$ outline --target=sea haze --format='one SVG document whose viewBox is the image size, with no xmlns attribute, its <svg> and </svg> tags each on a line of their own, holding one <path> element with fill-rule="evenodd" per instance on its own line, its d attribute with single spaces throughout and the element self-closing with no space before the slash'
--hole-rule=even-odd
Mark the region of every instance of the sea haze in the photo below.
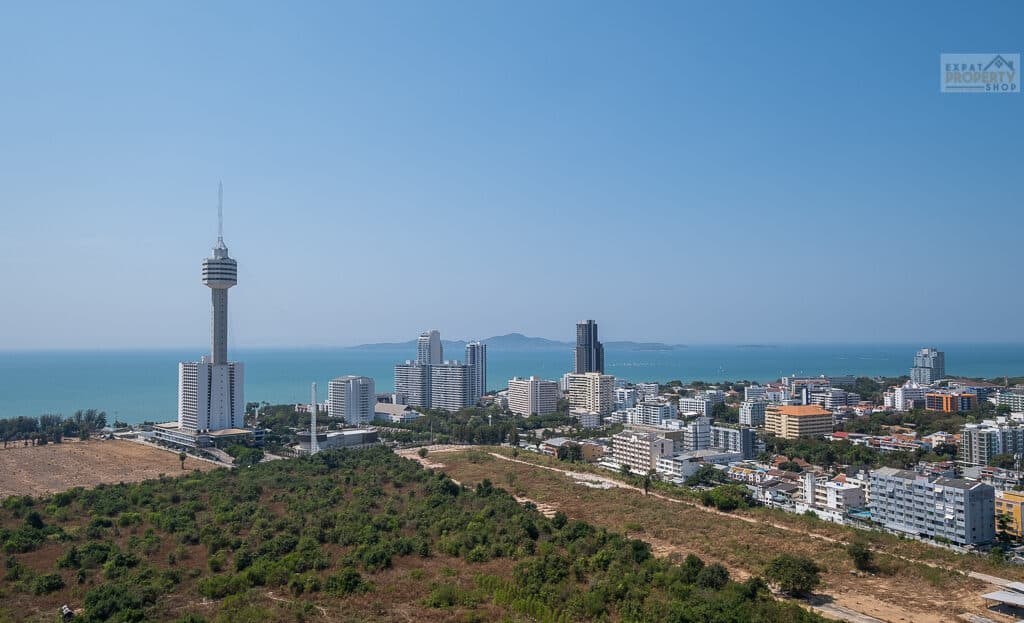
<svg viewBox="0 0 1024 623">
<path fill-rule="evenodd" d="M 176 418 L 177 361 L 199 358 L 200 350 L 138 350 L 130 351 L 60 351 L 0 352 L 0 417 L 54 413 L 70 414 L 79 408 L 105 409 L 110 417 L 133 423 L 172 420 Z M 606 372 L 631 381 L 704 380 L 774 380 L 783 375 L 853 374 L 894 376 L 907 373 L 918 345 L 764 345 L 674 346 L 610 342 L 606 344 Z M 392 391 L 394 363 L 415 358 L 415 347 L 411 344 L 342 348 L 308 349 L 236 349 L 230 356 L 246 363 L 246 400 L 289 403 L 308 400 L 310 383 L 316 381 L 324 398 L 328 379 L 353 373 L 374 378 L 378 392 Z M 554 342 L 535 349 L 531 341 L 516 347 L 493 342 L 488 349 L 488 388 L 504 388 L 509 377 L 535 375 L 555 380 L 572 367 L 571 345 Z M 1024 376 L 1024 344 L 934 344 L 946 353 L 947 372 L 970 377 Z M 463 359 L 462 342 L 446 343 L 445 358 Z"/>
</svg>

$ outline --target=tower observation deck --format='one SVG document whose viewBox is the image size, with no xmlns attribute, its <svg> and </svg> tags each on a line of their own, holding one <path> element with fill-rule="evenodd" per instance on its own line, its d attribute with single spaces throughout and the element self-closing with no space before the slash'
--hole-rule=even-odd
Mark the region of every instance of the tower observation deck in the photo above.
<svg viewBox="0 0 1024 623">
<path fill-rule="evenodd" d="M 223 240 L 223 193 L 221 185 L 219 189 L 218 204 L 218 238 L 211 255 L 202 262 L 202 277 L 204 285 L 210 288 L 212 301 L 211 354 L 212 364 L 227 364 L 227 323 L 228 289 L 237 284 L 237 262 L 228 256 L 228 250 Z"/>
</svg>

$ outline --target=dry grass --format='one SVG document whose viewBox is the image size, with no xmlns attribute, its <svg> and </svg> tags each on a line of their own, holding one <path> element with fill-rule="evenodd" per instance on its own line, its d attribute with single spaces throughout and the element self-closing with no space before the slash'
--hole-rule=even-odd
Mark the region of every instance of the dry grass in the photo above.
<svg viewBox="0 0 1024 623">
<path fill-rule="evenodd" d="M 0 499 L 13 495 L 27 495 L 38 496 L 67 490 L 76 487 L 91 487 L 104 483 L 133 482 L 156 478 L 161 474 L 172 476 L 182 473 L 181 464 L 176 453 L 130 441 L 120 440 L 90 440 L 85 442 L 71 441 L 43 446 L 13 446 L 0 450 Z M 199 469 L 205 471 L 217 467 L 211 463 L 190 457 L 185 460 L 185 470 Z"/>
<path fill-rule="evenodd" d="M 757 512 L 744 514 L 752 522 L 711 512 L 690 502 L 675 502 L 623 489 L 599 490 L 575 484 L 571 477 L 536 466 L 495 459 L 480 462 L 478 455 L 454 452 L 429 457 L 452 477 L 471 486 L 487 477 L 497 486 L 511 488 L 518 495 L 553 506 L 572 518 L 630 533 L 632 537 L 649 541 L 660 555 L 682 555 L 693 553 L 707 560 L 724 563 L 737 578 L 761 573 L 768 560 L 781 553 L 803 554 L 814 559 L 825 568 L 821 592 L 832 598 L 835 603 L 886 621 L 945 622 L 961 613 L 974 612 L 1000 621 L 1001 616 L 987 610 L 979 595 L 991 589 L 986 584 L 955 573 L 881 554 L 880 559 L 891 574 L 876 577 L 853 573 L 853 566 L 841 543 L 803 536 L 821 530 L 823 537 L 850 540 L 853 530 L 820 522 L 812 523 L 795 519 L 789 527 L 772 515 Z M 944 552 L 931 558 L 937 562 L 954 559 L 953 568 L 975 566 L 969 557 Z M 935 549 L 919 543 L 898 543 L 900 552 L 913 554 Z M 1016 578 L 1014 569 L 1001 569 L 1001 575 Z M 883 538 L 878 545 L 885 547 L 889 542 Z M 543 458 L 529 457 L 540 463 L 546 462 Z M 564 463 L 550 466 L 564 468 Z"/>
</svg>

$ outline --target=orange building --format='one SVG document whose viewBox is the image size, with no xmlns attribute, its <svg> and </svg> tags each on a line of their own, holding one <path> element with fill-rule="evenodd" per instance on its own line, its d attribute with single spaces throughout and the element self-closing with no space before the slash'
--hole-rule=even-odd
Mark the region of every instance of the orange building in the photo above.
<svg viewBox="0 0 1024 623">
<path fill-rule="evenodd" d="M 765 430 L 771 434 L 788 439 L 796 439 L 802 437 L 821 437 L 831 434 L 833 429 L 833 416 L 831 412 L 817 405 L 794 406 L 786 405 L 770 406 L 766 409 Z"/>
<path fill-rule="evenodd" d="M 949 413 L 955 413 L 969 411 L 978 405 L 977 394 L 963 393 L 937 392 L 931 392 L 926 395 L 926 410 L 939 411 Z"/>
</svg>

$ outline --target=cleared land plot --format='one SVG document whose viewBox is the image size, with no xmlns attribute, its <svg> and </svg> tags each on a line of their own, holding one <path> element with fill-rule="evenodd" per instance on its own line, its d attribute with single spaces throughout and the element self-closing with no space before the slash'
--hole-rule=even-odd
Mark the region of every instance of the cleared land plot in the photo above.
<svg viewBox="0 0 1024 623">
<path fill-rule="evenodd" d="M 133 482 L 156 478 L 161 474 L 174 476 L 182 473 L 181 464 L 176 453 L 130 441 L 118 440 L 91 440 L 83 442 L 78 441 L 27 447 L 13 446 L 0 450 L 0 499 L 16 494 L 37 496 L 54 493 L 77 487 L 92 487 L 104 483 Z M 199 469 L 205 471 L 216 468 L 214 464 L 188 456 L 185 462 L 185 470 Z"/>
<path fill-rule="evenodd" d="M 887 621 L 947 622 L 961 613 L 979 613 L 996 620 L 1010 620 L 988 610 L 979 595 L 991 588 L 986 583 L 960 575 L 953 569 L 989 569 L 993 574 L 1020 581 L 1022 570 L 1007 567 L 991 568 L 985 560 L 956 554 L 915 542 L 903 542 L 885 535 L 872 536 L 878 550 L 946 566 L 947 570 L 882 554 L 877 555 L 884 572 L 874 576 L 853 573 L 854 568 L 842 544 L 830 539 L 849 540 L 856 536 L 852 529 L 798 517 L 753 511 L 731 515 L 715 513 L 691 502 L 676 502 L 620 488 L 604 490 L 575 484 L 578 479 L 534 465 L 490 457 L 491 447 L 472 451 L 433 453 L 426 458 L 452 477 L 470 486 L 486 479 L 519 495 L 565 512 L 570 518 L 629 532 L 630 537 L 647 540 L 660 555 L 695 554 L 707 560 L 721 562 L 737 577 L 760 573 L 771 558 L 783 552 L 804 554 L 826 567 L 819 595 L 835 604 Z M 549 467 L 564 469 L 571 466 L 553 461 Z M 520 456 L 542 464 L 547 459 Z"/>
</svg>

